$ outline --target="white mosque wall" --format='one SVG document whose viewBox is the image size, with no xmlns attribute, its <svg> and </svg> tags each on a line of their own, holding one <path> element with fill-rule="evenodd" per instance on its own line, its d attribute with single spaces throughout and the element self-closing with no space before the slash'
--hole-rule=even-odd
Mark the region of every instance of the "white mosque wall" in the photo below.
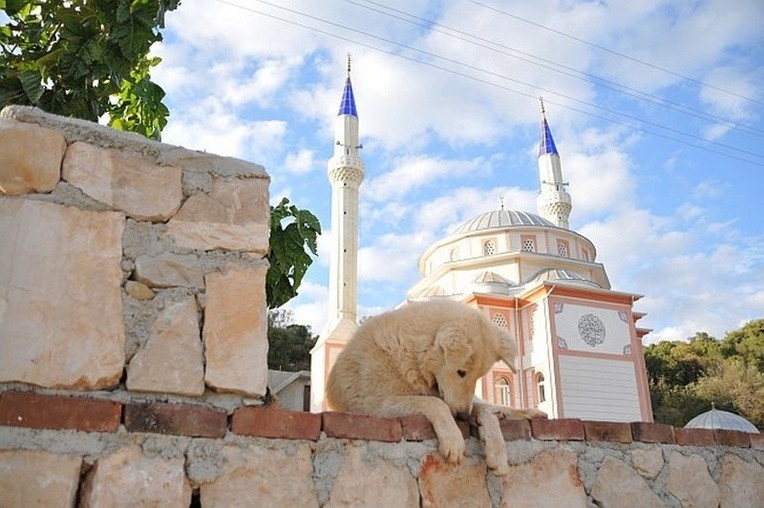
<svg viewBox="0 0 764 508">
<path fill-rule="evenodd" d="M 630 324 L 634 322 L 626 308 L 605 308 L 588 305 L 578 305 L 556 300 L 553 303 L 556 335 L 558 339 L 558 347 L 572 351 L 577 351 L 627 355 L 631 354 L 632 344 L 631 329 Z"/>
</svg>

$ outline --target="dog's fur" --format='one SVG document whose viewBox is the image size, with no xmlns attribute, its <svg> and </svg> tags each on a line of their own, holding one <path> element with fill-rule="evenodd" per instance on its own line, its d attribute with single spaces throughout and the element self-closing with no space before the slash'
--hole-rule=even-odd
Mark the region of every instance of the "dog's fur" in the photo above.
<svg viewBox="0 0 764 508">
<path fill-rule="evenodd" d="M 498 418 L 521 419 L 547 416 L 536 409 L 519 410 L 485 403 L 474 396 L 476 382 L 489 371 L 497 361 L 502 360 L 515 371 L 516 344 L 507 332 L 494 325 L 485 315 L 475 308 L 450 300 L 408 303 L 397 309 L 370 319 L 359 328 L 338 357 L 330 373 L 326 388 L 326 397 L 329 407 L 334 410 L 393 417 L 415 414 L 424 414 L 432 424 L 439 441 L 439 450 L 448 462 L 458 462 L 464 454 L 466 444 L 452 416 L 469 417 L 478 425 L 481 440 L 485 443 L 486 464 L 497 474 L 505 474 L 508 469 L 505 449 Z"/>
</svg>

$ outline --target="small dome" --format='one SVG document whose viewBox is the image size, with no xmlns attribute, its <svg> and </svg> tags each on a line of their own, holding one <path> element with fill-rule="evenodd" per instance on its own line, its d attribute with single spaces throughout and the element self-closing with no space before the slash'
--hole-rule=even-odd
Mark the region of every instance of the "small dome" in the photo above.
<svg viewBox="0 0 764 508">
<path fill-rule="evenodd" d="M 556 227 L 553 223 L 545 219 L 538 215 L 522 211 L 501 209 L 481 214 L 465 222 L 456 229 L 452 234 L 459 234 L 482 230 L 518 226 L 531 226 Z"/>
<path fill-rule="evenodd" d="M 505 295 L 509 294 L 511 287 L 516 286 L 496 272 L 486 271 L 479 274 L 466 288 L 467 292 L 490 294 L 501 294 Z"/>
<path fill-rule="evenodd" d="M 750 433 L 759 433 L 758 429 L 750 422 L 746 419 L 733 413 L 716 409 L 713 406 L 711 410 L 700 414 L 689 421 L 684 428 L 724 429 L 740 431 Z"/>
<path fill-rule="evenodd" d="M 538 272 L 529 280 L 534 281 L 545 281 L 559 283 L 564 283 L 591 287 L 596 288 L 602 288 L 599 284 L 586 278 L 582 275 L 572 270 L 558 269 L 546 269 Z"/>
</svg>

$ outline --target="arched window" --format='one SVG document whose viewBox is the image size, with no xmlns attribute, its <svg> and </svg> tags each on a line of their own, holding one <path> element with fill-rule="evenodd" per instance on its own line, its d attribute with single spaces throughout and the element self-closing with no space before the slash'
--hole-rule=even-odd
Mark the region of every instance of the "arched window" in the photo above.
<svg viewBox="0 0 764 508">
<path fill-rule="evenodd" d="M 504 329 L 508 329 L 508 323 L 506 317 L 501 313 L 496 312 L 491 318 L 493 323 L 497 326 Z"/>
<path fill-rule="evenodd" d="M 486 240 L 483 244 L 483 252 L 484 256 L 490 256 L 496 254 L 496 241 L 493 239 L 488 239 L 490 240 Z"/>
<path fill-rule="evenodd" d="M 538 402 L 541 403 L 545 402 L 546 398 L 545 389 L 545 379 L 542 373 L 538 373 L 536 377 L 537 390 L 538 398 Z"/>
<path fill-rule="evenodd" d="M 495 380 L 494 387 L 494 401 L 496 405 L 511 406 L 511 397 L 512 391 L 510 382 L 504 377 L 500 377 Z"/>
</svg>

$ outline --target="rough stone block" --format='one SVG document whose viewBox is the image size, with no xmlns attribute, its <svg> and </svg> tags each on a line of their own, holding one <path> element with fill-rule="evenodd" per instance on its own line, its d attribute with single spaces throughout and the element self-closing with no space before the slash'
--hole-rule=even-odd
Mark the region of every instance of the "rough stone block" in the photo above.
<svg viewBox="0 0 764 508">
<path fill-rule="evenodd" d="M 665 504 L 661 500 L 650 488 L 646 481 L 633 469 L 621 460 L 608 456 L 605 457 L 599 470 L 594 484 L 591 490 L 592 500 L 599 506 L 610 506 L 622 508 L 664 508 Z"/>
<path fill-rule="evenodd" d="M 418 482 L 422 501 L 421 507 L 471 506 L 478 507 L 492 506 L 486 483 L 486 469 L 484 464 L 475 464 L 464 460 L 458 466 L 444 462 L 437 454 L 429 454 L 424 457 Z"/>
<path fill-rule="evenodd" d="M 219 438 L 224 437 L 227 431 L 227 413 L 222 409 L 183 404 L 147 403 L 130 403 L 125 406 L 125 427 L 131 432 L 145 432 L 200 437 Z"/>
<path fill-rule="evenodd" d="M 0 382 L 23 382 L 51 388 L 100 389 L 112 387 L 118 383 L 123 371 L 125 334 L 122 309 L 121 237 L 124 226 L 124 215 L 114 212 L 95 212 L 39 201 L 0 198 L 0 331 Z"/>
<path fill-rule="evenodd" d="M 61 165 L 67 145 L 63 135 L 58 131 L 30 124 L 3 119 L 0 124 L 0 194 L 15 195 L 33 192 L 43 193 L 52 191 L 60 180 Z"/>
<path fill-rule="evenodd" d="M 538 418 L 530 420 L 532 433 L 534 438 L 540 440 L 585 440 L 584 426 L 582 421 L 578 419 L 543 419 Z"/>
<path fill-rule="evenodd" d="M 159 456 L 153 457 L 145 455 L 137 445 L 131 445 L 120 449 L 110 455 L 98 459 L 81 486 L 81 500 L 80 507 L 85 508 L 105 507 L 116 508 L 129 508 L 137 506 L 168 507 L 186 508 L 191 504 L 192 489 L 185 475 L 183 457 L 173 458 Z"/>
<path fill-rule="evenodd" d="M 178 254 L 167 252 L 157 254 L 139 256 L 135 261 L 135 279 L 151 287 L 183 287 L 202 288 L 204 284 L 202 268 L 198 257 L 194 254 Z"/>
<path fill-rule="evenodd" d="M 321 431 L 321 415 L 312 413 L 288 411 L 274 408 L 260 407 L 242 407 L 234 411 L 232 421 L 232 430 L 235 434 L 280 439 L 306 439 L 315 441 L 319 439 Z"/>
<path fill-rule="evenodd" d="M 168 233 L 178 245 L 199 250 L 223 249 L 237 251 L 255 252 L 263 255 L 267 254 L 268 248 L 270 213 L 268 197 L 268 180 L 259 178 L 241 179 L 214 178 L 211 194 L 199 192 L 188 198 L 180 210 L 168 223 Z"/>
<path fill-rule="evenodd" d="M 556 506 L 569 508 L 578 507 L 585 508 L 587 504 L 587 497 L 577 469 L 577 456 L 573 451 L 554 450 L 540 453 L 528 463 L 509 467 L 509 473 L 503 480 L 503 486 L 502 507 L 513 508 L 552 507 Z"/>
<path fill-rule="evenodd" d="M 324 412 L 322 416 L 322 427 L 328 437 L 394 442 L 399 442 L 402 438 L 402 429 L 400 420 L 392 418 L 384 418 L 365 415 L 337 412 Z"/>
<path fill-rule="evenodd" d="M 423 415 L 411 415 L 400 418 L 403 438 L 408 441 L 421 441 L 433 439 L 437 437 L 430 421 Z"/>
<path fill-rule="evenodd" d="M 268 449 L 260 446 L 239 447 L 227 446 L 221 452 L 223 459 L 221 474 L 214 481 L 200 485 L 200 504 L 205 508 L 225 508 L 235 506 L 255 506 L 265 508 L 273 508 L 299 506 L 308 508 L 319 506 L 313 480 L 313 465 L 311 459 L 311 450 L 307 444 L 292 443 L 289 447 Z"/>
<path fill-rule="evenodd" d="M 667 424 L 644 422 L 632 422 L 631 429 L 633 440 L 648 443 L 658 443 L 673 444 L 676 442 L 672 426 Z"/>
<path fill-rule="evenodd" d="M 662 451 L 660 446 L 651 446 L 649 447 L 639 448 L 632 450 L 629 454 L 632 466 L 643 476 L 650 478 L 655 478 L 660 472 L 664 465 L 664 460 Z"/>
<path fill-rule="evenodd" d="M 716 444 L 713 430 L 709 429 L 701 429 L 687 428 L 689 429 L 675 427 L 674 432 L 676 444 L 683 445 L 706 446 L 712 446 Z"/>
<path fill-rule="evenodd" d="M 531 440 L 531 428 L 529 420 L 500 420 L 500 428 L 505 441 L 526 440 Z"/>
<path fill-rule="evenodd" d="M 632 442 L 631 427 L 629 423 L 598 421 L 584 421 L 585 436 L 587 441 L 605 441 L 627 443 Z"/>
<path fill-rule="evenodd" d="M 723 508 L 744 507 L 764 507 L 764 467 L 754 461 L 749 463 L 732 454 L 726 454 L 722 460 L 722 470 L 719 482 L 721 497 L 719 506 Z"/>
<path fill-rule="evenodd" d="M 417 482 L 405 466 L 396 466 L 374 454 L 364 453 L 364 449 L 348 444 L 346 448 L 346 456 L 338 476 L 334 482 L 329 501 L 325 506 L 329 508 L 359 506 L 373 506 L 381 508 L 419 508 L 419 495 Z"/>
<path fill-rule="evenodd" d="M 59 455 L 43 451 L 4 450 L 0 452 L 0 504 L 5 508 L 16 508 L 62 506 L 75 506 L 77 489 L 78 489 L 82 459 L 79 455 Z"/>
<path fill-rule="evenodd" d="M 126 385 L 128 390 L 179 394 L 183 395 L 198 396 L 204 394 L 204 361 L 196 301 L 193 296 L 186 296 L 183 300 L 175 302 L 167 302 L 155 322 L 148 341 L 133 357 L 128 365 Z"/>
<path fill-rule="evenodd" d="M 179 209 L 183 198 L 181 181 L 182 169 L 172 166 L 160 166 L 147 159 L 117 150 L 101 148 L 84 142 L 74 142 L 67 151 L 63 163 L 63 179 L 82 190 L 86 194 L 99 201 L 124 212 L 134 219 L 152 221 L 166 221 Z"/>
<path fill-rule="evenodd" d="M 699 455 L 685 456 L 677 452 L 671 452 L 668 458 L 669 471 L 666 489 L 681 502 L 681 506 L 690 506 L 698 508 L 715 508 L 719 506 L 720 496 L 720 490 L 711 476 L 706 461 Z"/>
<path fill-rule="evenodd" d="M 729 446 L 747 448 L 751 447 L 750 434 L 740 431 L 721 429 L 714 429 L 713 431 L 716 443 L 723 446 Z"/>
<path fill-rule="evenodd" d="M 206 303 L 203 335 L 206 355 L 206 365 L 205 382 L 212 390 L 239 393 L 259 398 L 265 394 L 267 383 L 267 311 L 265 291 L 266 264 L 252 269 L 236 268 L 224 273 L 211 273 L 206 276 Z"/>
<path fill-rule="evenodd" d="M 114 432 L 118 430 L 121 418 L 122 404 L 118 402 L 99 399 L 36 394 L 29 392 L 2 392 L 0 396 L 0 425 L 33 428 L 62 429 L 70 429 L 93 432 Z"/>
</svg>

